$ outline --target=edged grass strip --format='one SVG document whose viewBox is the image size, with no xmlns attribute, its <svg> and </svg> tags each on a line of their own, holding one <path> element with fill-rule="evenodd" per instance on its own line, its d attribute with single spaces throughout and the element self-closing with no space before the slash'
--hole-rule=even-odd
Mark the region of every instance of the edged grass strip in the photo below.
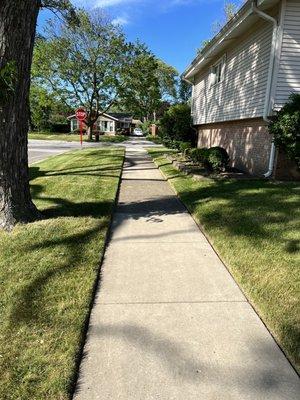
<svg viewBox="0 0 300 400">
<path fill-rule="evenodd" d="M 207 236 L 224 262 L 278 342 L 300 372 L 300 212 L 300 182 L 275 182 L 257 179 L 258 180 L 210 179 L 196 180 L 175 169 L 170 161 L 163 156 L 167 149 L 148 149 L 149 153 Z"/>
<path fill-rule="evenodd" d="M 5 400 L 40 400 L 45 399 L 58 400 L 70 398 L 83 338 L 84 329 L 90 309 L 95 283 L 97 279 L 102 255 L 118 188 L 124 156 L 124 150 L 115 148 L 90 149 L 61 155 L 31 166 L 31 188 L 34 201 L 45 218 L 40 221 L 25 225 L 19 225 L 10 233 L 0 232 L 0 371 L 0 399 Z"/>
</svg>

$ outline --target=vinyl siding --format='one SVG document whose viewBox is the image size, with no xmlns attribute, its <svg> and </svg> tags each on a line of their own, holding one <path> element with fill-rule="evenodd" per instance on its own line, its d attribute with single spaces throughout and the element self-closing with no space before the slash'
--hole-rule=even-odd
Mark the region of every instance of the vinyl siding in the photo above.
<svg viewBox="0 0 300 400">
<path fill-rule="evenodd" d="M 196 77 L 193 95 L 192 112 L 195 125 L 250 118 L 261 117 L 263 113 L 267 82 L 272 34 L 272 24 L 260 21 L 253 30 L 249 31 L 244 36 L 229 47 L 226 53 L 226 66 L 224 78 L 222 82 L 214 86 L 210 87 L 210 65 Z M 220 53 L 220 57 L 224 55 Z"/>
<path fill-rule="evenodd" d="M 279 61 L 280 60 L 277 78 L 275 101 L 274 109 L 280 109 L 286 102 L 292 92 L 300 92 L 300 1 L 292 0 L 287 0 L 286 6 L 284 12 L 282 42 Z"/>
</svg>

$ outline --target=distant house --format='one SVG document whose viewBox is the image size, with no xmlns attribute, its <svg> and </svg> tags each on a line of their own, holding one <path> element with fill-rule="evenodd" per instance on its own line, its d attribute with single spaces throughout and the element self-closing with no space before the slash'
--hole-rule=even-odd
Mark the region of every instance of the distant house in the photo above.
<svg viewBox="0 0 300 400">
<path fill-rule="evenodd" d="M 115 135 L 115 134 L 125 132 L 129 134 L 134 127 L 132 115 L 125 113 L 104 113 L 99 117 L 97 121 L 94 125 L 94 132 L 98 132 L 102 134 Z M 77 131 L 79 128 L 79 124 L 76 118 L 75 114 L 68 117 L 70 121 L 71 132 Z"/>
<path fill-rule="evenodd" d="M 293 166 L 280 154 L 278 155 L 272 142 L 272 138 L 267 129 L 268 119 L 285 104 L 292 92 L 300 92 L 300 0 L 249 0 L 227 24 L 197 56 L 183 74 L 183 78 L 193 85 L 192 104 L 192 112 L 193 122 L 198 132 L 198 147 L 222 146 L 226 148 L 232 160 L 233 166 L 251 173 L 268 177 L 275 174 L 279 176 L 284 169 Z"/>
</svg>

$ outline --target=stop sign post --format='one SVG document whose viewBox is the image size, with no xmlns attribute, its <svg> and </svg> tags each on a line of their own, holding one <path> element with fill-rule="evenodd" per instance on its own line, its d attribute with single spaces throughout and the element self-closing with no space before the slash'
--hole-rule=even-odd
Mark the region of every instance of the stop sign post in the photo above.
<svg viewBox="0 0 300 400">
<path fill-rule="evenodd" d="M 78 109 L 77 109 L 75 114 L 78 121 L 79 121 L 80 129 L 80 140 L 81 146 L 82 148 L 83 140 L 83 123 L 86 119 L 87 115 L 86 110 L 84 108 L 80 108 Z"/>
</svg>

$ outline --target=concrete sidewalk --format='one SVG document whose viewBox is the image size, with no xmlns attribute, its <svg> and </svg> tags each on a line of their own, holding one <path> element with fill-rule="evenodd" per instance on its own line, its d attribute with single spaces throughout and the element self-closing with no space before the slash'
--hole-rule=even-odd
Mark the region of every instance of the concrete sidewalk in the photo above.
<svg viewBox="0 0 300 400">
<path fill-rule="evenodd" d="M 100 285 L 93 310 L 78 383 L 75 395 L 76 400 L 259 400 L 298 400 L 300 393 L 299 379 L 281 351 L 203 235 L 144 150 L 137 148 L 128 148 L 117 211 L 114 217 L 112 235 L 105 257 Z"/>
</svg>

